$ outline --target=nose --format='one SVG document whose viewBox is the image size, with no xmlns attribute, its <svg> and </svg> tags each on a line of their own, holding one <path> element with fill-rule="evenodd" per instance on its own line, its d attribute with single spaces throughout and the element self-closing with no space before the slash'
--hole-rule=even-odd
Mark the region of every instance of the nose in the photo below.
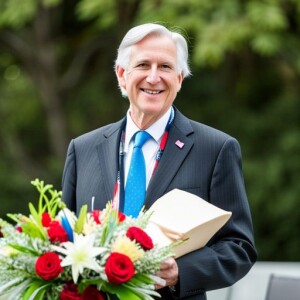
<svg viewBox="0 0 300 300">
<path fill-rule="evenodd" d="M 146 79 L 147 82 L 151 84 L 155 84 L 160 81 L 160 78 L 157 67 L 155 66 L 153 66 L 149 71 L 149 73 Z"/>
</svg>

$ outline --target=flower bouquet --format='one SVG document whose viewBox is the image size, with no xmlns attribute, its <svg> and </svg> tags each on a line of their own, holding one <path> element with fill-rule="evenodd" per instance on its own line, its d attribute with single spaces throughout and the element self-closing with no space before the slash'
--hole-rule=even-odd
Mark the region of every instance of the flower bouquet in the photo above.
<svg viewBox="0 0 300 300">
<path fill-rule="evenodd" d="M 160 296 L 154 289 L 155 283 L 163 284 L 160 278 L 155 276 L 160 267 L 160 263 L 173 254 L 173 245 L 161 247 L 153 244 L 152 240 L 144 230 L 149 221 L 150 213 L 142 211 L 137 218 L 128 217 L 114 209 L 110 201 L 104 210 L 87 211 L 87 206 L 82 207 L 78 217 L 65 206 L 61 199 L 61 193 L 53 189 L 52 185 L 45 185 L 43 181 L 37 179 L 31 183 L 36 187 L 40 194 L 37 208 L 29 202 L 29 217 L 19 214 L 7 214 L 16 224 L 11 224 L 0 218 L 1 237 L 0 242 L 0 300 L 40 300 L 44 299 L 77 300 L 85 300 L 120 299 L 127 300 L 144 299 L 149 300 Z"/>
</svg>

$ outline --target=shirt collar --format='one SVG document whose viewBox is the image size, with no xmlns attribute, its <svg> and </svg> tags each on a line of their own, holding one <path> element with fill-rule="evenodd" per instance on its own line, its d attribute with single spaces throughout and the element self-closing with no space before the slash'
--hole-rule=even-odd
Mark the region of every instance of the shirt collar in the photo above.
<svg viewBox="0 0 300 300">
<path fill-rule="evenodd" d="M 144 131 L 147 131 L 158 144 L 160 142 L 159 141 L 164 133 L 166 127 L 171 113 L 171 106 L 166 113 L 158 120 L 154 123 L 148 128 Z M 140 130 L 135 124 L 131 118 L 130 114 L 128 109 L 127 114 L 127 119 L 125 137 L 124 150 L 126 153 L 130 143 L 130 142 L 135 133 Z"/>
</svg>

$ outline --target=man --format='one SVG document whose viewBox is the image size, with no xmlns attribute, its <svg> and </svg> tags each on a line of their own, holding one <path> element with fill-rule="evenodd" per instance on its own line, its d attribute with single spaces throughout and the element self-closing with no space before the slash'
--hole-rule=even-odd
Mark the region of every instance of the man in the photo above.
<svg viewBox="0 0 300 300">
<path fill-rule="evenodd" d="M 87 203 L 91 206 L 91 198 L 95 199 L 94 208 L 102 209 L 114 196 L 114 191 L 118 188 L 120 210 L 126 211 L 128 205 L 132 204 L 131 199 L 126 197 L 127 180 L 136 132 L 143 130 L 147 131 L 150 137 L 145 143 L 142 149 L 146 165 L 146 195 L 143 203 L 147 209 L 160 197 L 175 188 L 190 192 L 225 210 L 232 212 L 232 216 L 228 223 L 210 240 L 206 246 L 181 257 L 176 260 L 171 258 L 162 264 L 158 275 L 166 281 L 166 287 L 156 286 L 164 299 L 206 299 L 206 291 L 225 287 L 233 284 L 248 272 L 256 260 L 251 217 L 243 180 L 240 148 L 238 142 L 228 135 L 217 130 L 191 120 L 183 115 L 172 105 L 181 87 L 184 78 L 190 74 L 188 63 L 188 53 L 186 41 L 180 34 L 173 32 L 158 24 L 145 24 L 133 28 L 125 36 L 119 47 L 115 68 L 121 93 L 128 97 L 130 105 L 126 117 L 122 120 L 81 136 L 71 142 L 68 151 L 63 178 L 63 199 L 70 208 L 78 211 L 83 204 Z"/>
</svg>

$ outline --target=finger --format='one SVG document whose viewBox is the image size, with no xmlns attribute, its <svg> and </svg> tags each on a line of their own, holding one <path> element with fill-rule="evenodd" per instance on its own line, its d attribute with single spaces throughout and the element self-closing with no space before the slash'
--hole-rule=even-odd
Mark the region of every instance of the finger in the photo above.
<svg viewBox="0 0 300 300">
<path fill-rule="evenodd" d="M 176 262 L 174 259 L 175 258 L 171 258 L 171 257 L 162 262 L 160 266 L 160 270 L 164 270 L 172 268 Z"/>
<path fill-rule="evenodd" d="M 156 290 L 160 289 L 166 286 L 156 285 L 158 284 L 154 285 L 155 289 Z"/>
</svg>

